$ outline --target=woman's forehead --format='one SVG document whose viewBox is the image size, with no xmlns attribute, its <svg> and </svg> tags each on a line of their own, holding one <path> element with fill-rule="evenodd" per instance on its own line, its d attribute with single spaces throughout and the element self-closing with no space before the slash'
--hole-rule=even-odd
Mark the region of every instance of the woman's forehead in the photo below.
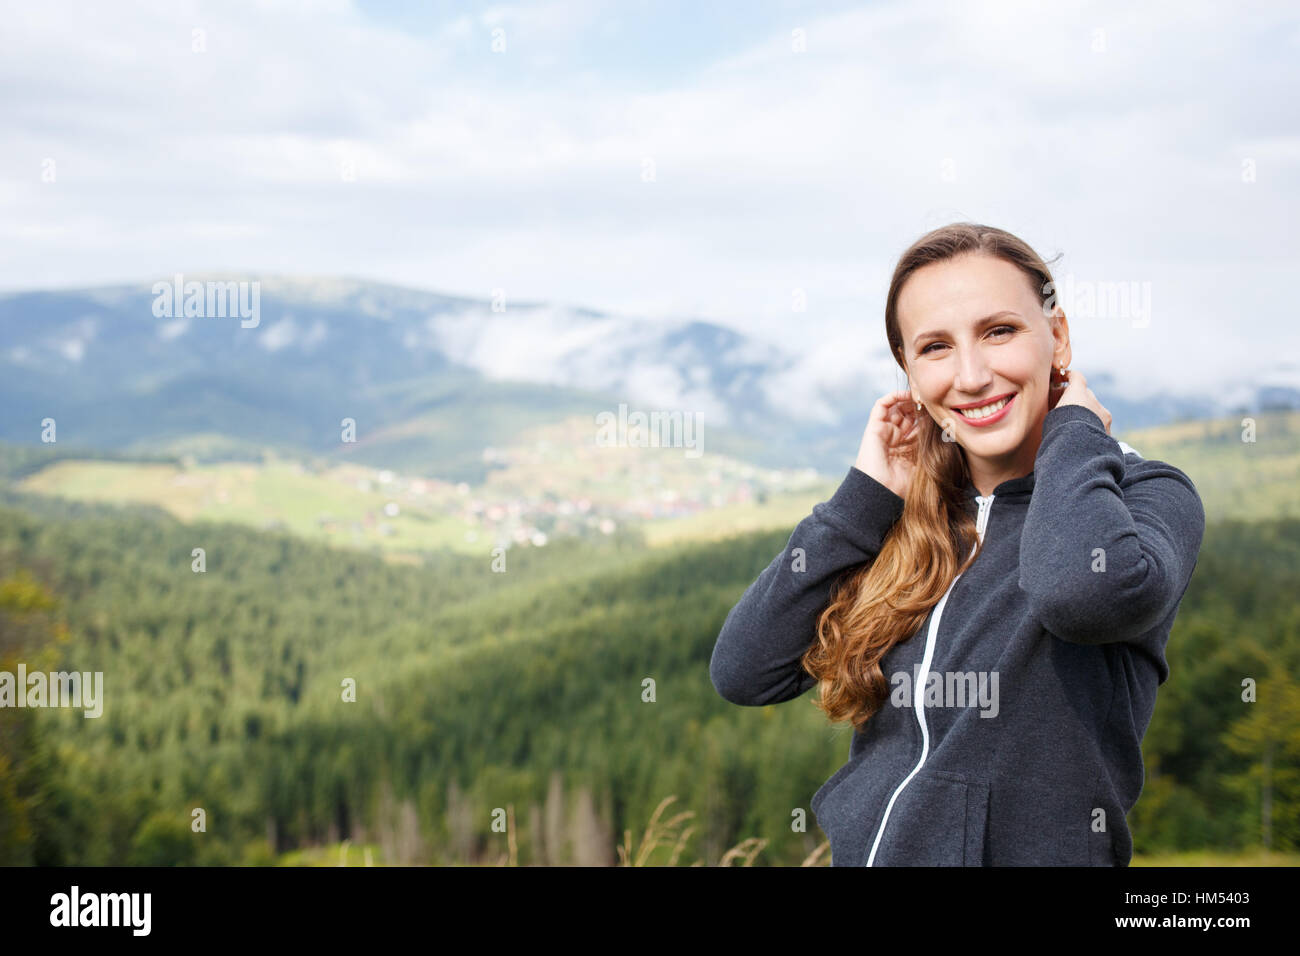
<svg viewBox="0 0 1300 956">
<path fill-rule="evenodd" d="M 1021 270 L 1003 260 L 982 256 L 964 256 L 957 259 L 928 264 L 912 274 L 905 283 L 898 298 L 898 318 L 905 331 L 920 332 L 910 327 L 921 323 L 944 322 L 962 326 L 973 325 L 989 315 L 1012 310 L 1023 315 L 1027 304 L 1035 302 L 1031 286 Z"/>
</svg>

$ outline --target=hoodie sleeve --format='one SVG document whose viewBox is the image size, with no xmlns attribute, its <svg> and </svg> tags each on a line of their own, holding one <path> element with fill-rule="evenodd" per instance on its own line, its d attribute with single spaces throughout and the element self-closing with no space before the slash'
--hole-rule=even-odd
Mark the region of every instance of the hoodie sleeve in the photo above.
<svg viewBox="0 0 1300 956">
<path fill-rule="evenodd" d="M 1136 459 L 1128 462 L 1098 416 L 1084 406 L 1068 405 L 1051 409 L 1044 420 L 1042 440 L 1036 456 L 1034 488 L 1022 532 L 1020 548 L 1019 587 L 1027 594 L 1032 611 L 1048 632 L 1068 642 L 1092 645 L 1127 641 L 1136 642 L 1176 608 L 1186 590 L 1197 560 L 1205 525 L 1203 505 L 1192 481 L 1180 470 L 1162 462 Z"/>
<path fill-rule="evenodd" d="M 817 683 L 800 665 L 800 658 L 814 640 L 817 619 L 829 603 L 831 590 L 838 575 L 850 568 L 875 559 L 887 533 L 903 512 L 904 499 L 852 465 L 840 486 L 828 501 L 815 504 L 810 515 L 797 524 L 786 547 L 747 589 L 726 617 L 711 657 L 710 678 L 721 697 L 738 705 L 758 706 L 783 702 L 801 695 Z"/>
</svg>

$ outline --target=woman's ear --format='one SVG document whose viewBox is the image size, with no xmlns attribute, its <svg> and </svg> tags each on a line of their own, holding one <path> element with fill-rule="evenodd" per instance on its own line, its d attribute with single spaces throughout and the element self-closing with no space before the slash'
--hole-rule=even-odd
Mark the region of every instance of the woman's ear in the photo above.
<svg viewBox="0 0 1300 956">
<path fill-rule="evenodd" d="M 1068 369 L 1072 359 L 1072 352 L 1069 338 L 1068 321 L 1064 313 L 1058 306 L 1053 313 L 1053 349 L 1052 362 L 1053 368 L 1062 363 Z"/>
</svg>

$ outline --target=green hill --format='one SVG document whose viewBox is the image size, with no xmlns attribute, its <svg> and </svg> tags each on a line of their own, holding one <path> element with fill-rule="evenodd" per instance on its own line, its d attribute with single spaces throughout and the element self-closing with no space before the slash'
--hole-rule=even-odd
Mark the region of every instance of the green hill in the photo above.
<svg viewBox="0 0 1300 956">
<path fill-rule="evenodd" d="M 1234 519 L 1265 521 L 1283 517 L 1300 517 L 1300 411 L 1272 411 L 1249 416 L 1166 425 L 1121 436 L 1145 457 L 1166 461 L 1183 470 L 1194 481 L 1205 505 L 1207 521 Z"/>
<path fill-rule="evenodd" d="M 689 459 L 672 449 L 594 449 L 588 421 L 579 417 L 520 430 L 515 440 L 493 449 L 489 481 L 461 486 L 411 474 L 383 483 L 383 470 L 322 459 L 283 459 L 266 449 L 254 460 L 197 462 L 193 459 L 0 445 L 0 471 L 18 492 L 89 502 L 153 504 L 185 520 L 231 521 L 260 529 L 282 528 L 309 539 L 407 557 L 430 550 L 453 550 L 472 555 L 509 534 L 508 527 L 485 520 L 490 507 L 518 508 L 516 525 L 547 536 L 600 537 L 604 518 L 614 527 L 635 526 L 652 546 L 721 539 L 752 531 L 790 529 L 818 502 L 830 496 L 842 475 L 817 475 L 809 471 L 760 469 L 711 446 L 707 459 Z M 1255 442 L 1244 441 L 1241 419 L 1183 423 L 1121 435 L 1145 457 L 1171 462 L 1191 476 L 1201 494 L 1209 521 L 1300 517 L 1300 412 L 1271 412 L 1255 417 Z M 658 515 L 633 502 L 669 493 L 675 504 Z M 467 513 L 466 501 L 481 499 L 481 511 Z M 580 514 L 574 504 L 585 500 L 590 506 Z"/>
<path fill-rule="evenodd" d="M 0 667 L 46 655 L 49 669 L 104 672 L 104 716 L 93 720 L 69 710 L 0 711 L 0 816 L 19 823 L 0 831 L 0 858 L 7 862 L 112 864 L 265 862 L 277 854 L 349 841 L 385 847 L 388 862 L 488 862 L 502 859 L 510 844 L 493 819 L 513 819 L 519 863 L 610 862 L 624 829 L 640 833 L 665 796 L 696 815 L 687 858 L 716 863 L 727 849 L 752 836 L 765 841 L 757 863 L 798 865 L 822 843 L 821 832 L 791 832 L 791 815 L 842 762 L 848 748 L 848 725 L 829 727 L 808 696 L 777 708 L 736 708 L 717 697 L 708 678 L 708 657 L 727 610 L 788 538 L 788 529 L 650 552 L 630 533 L 508 552 L 505 572 L 493 573 L 491 557 L 428 556 L 420 566 L 394 566 L 377 558 L 227 524 L 185 524 L 147 511 L 98 509 L 50 500 L 40 516 L 8 509 L 0 517 Z M 1270 788 L 1272 849 L 1293 852 L 1300 842 L 1294 673 L 1300 657 L 1300 612 L 1289 598 L 1300 584 L 1300 521 L 1213 525 L 1169 647 L 1172 671 L 1147 739 L 1148 784 L 1132 820 L 1139 854 L 1208 848 L 1231 852 L 1260 843 L 1263 790 Z M 1258 680 L 1260 704 L 1240 702 L 1242 676 Z M 191 570 L 194 547 L 206 549 L 206 571 Z M 205 813 L 206 832 L 191 832 L 194 810 Z M 55 595 L 59 609 L 43 610 L 39 595 Z M 341 696 L 347 680 L 355 681 L 355 703 Z"/>
</svg>

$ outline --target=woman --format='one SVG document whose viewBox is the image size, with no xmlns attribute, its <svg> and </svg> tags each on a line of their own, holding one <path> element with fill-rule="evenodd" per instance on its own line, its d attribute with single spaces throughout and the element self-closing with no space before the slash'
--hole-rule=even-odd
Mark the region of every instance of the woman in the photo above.
<svg viewBox="0 0 1300 956">
<path fill-rule="evenodd" d="M 1204 529 L 1204 510 L 1192 481 L 1176 467 L 1145 458 L 1110 436 L 1111 417 L 1071 362 L 1068 323 L 1053 297 L 1050 269 L 1025 242 L 997 228 L 961 222 L 934 230 L 903 253 L 890 284 L 885 317 L 887 339 L 910 387 L 876 401 L 855 462 L 837 491 L 796 527 L 787 545 L 730 611 L 714 648 L 709 672 L 719 694 L 736 704 L 763 705 L 789 700 L 820 684 L 819 706 L 832 721 L 851 720 L 855 728 L 848 761 L 814 795 L 810 805 L 829 840 L 833 865 L 1129 865 L 1133 846 L 1125 818 L 1143 787 L 1141 740 L 1152 715 L 1157 687 L 1168 678 L 1164 644 L 1196 563 Z"/>
</svg>

